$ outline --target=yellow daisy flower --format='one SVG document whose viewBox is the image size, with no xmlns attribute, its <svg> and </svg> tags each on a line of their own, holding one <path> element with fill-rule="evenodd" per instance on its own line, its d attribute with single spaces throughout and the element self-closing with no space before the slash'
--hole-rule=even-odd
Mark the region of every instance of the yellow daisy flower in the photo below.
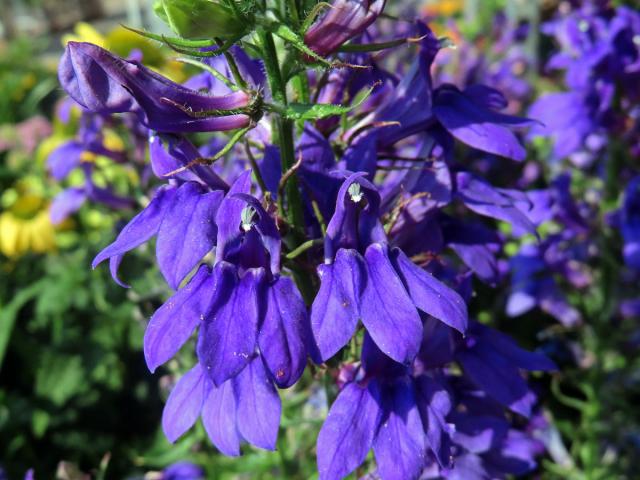
<svg viewBox="0 0 640 480">
<path fill-rule="evenodd" d="M 43 253 L 55 250 L 55 230 L 49 218 L 48 206 L 46 201 L 41 197 L 32 194 L 28 194 L 20 197 L 12 204 L 10 208 L 0 214 L 0 253 L 8 257 L 13 258 L 21 256 L 28 252 Z"/>
</svg>

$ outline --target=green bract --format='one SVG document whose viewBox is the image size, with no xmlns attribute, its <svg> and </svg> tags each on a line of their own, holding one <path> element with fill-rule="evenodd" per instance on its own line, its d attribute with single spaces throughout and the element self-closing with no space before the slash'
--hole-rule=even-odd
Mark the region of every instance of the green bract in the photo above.
<svg viewBox="0 0 640 480">
<path fill-rule="evenodd" d="M 187 39 L 226 38 L 238 36 L 245 30 L 247 18 L 240 17 L 228 6 L 208 0 L 157 0 L 154 6 L 154 11 L 162 20 L 166 22 L 173 31 L 180 36 Z"/>
</svg>

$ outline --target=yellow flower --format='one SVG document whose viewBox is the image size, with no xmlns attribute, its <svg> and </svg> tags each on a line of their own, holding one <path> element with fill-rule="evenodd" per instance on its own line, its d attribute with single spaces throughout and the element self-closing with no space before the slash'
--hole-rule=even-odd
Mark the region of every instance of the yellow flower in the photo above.
<svg viewBox="0 0 640 480">
<path fill-rule="evenodd" d="M 42 197 L 35 195 L 28 194 L 21 197 L 6 211 L 0 213 L 0 252 L 6 256 L 13 258 L 18 257 L 28 252 L 43 253 L 55 250 L 55 230 L 49 218 L 48 206 Z"/>
<path fill-rule="evenodd" d="M 112 151 L 117 152 L 121 152 L 125 150 L 125 146 L 124 142 L 121 137 L 111 130 L 105 129 L 103 132 L 103 143 L 104 147 Z"/>
<path fill-rule="evenodd" d="M 65 46 L 69 41 L 84 42 L 92 43 L 104 48 L 107 48 L 105 36 L 100 33 L 90 24 L 84 22 L 80 22 L 75 25 L 73 34 L 67 34 L 62 37 L 62 42 Z"/>
<path fill-rule="evenodd" d="M 448 17 L 460 12 L 461 12 L 464 7 L 464 0 L 436 0 L 434 1 L 427 1 L 423 7 L 423 11 L 427 16 L 434 17 Z"/>
</svg>

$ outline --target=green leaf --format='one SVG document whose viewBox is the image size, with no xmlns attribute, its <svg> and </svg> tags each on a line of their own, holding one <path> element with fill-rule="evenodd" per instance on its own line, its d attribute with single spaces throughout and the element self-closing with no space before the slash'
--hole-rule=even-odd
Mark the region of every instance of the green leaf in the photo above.
<svg viewBox="0 0 640 480">
<path fill-rule="evenodd" d="M 16 295 L 10 303 L 0 308 L 0 369 L 2 364 L 15 322 L 17 315 L 22 307 L 28 302 L 37 296 L 42 291 L 44 284 L 42 280 L 21 291 Z"/>
<path fill-rule="evenodd" d="M 42 438 L 46 432 L 49 426 L 51 417 L 48 412 L 38 409 L 33 412 L 32 421 L 32 430 L 36 438 Z"/>
<path fill-rule="evenodd" d="M 339 65 L 335 64 L 326 59 L 315 52 L 306 45 L 302 37 L 287 26 L 283 24 L 269 24 L 265 26 L 270 32 L 288 42 L 301 52 L 313 59 L 327 66 L 332 67 Z"/>
<path fill-rule="evenodd" d="M 158 0 L 153 7 L 157 16 L 167 23 L 172 30 L 180 36 L 187 39 L 227 38 L 236 36 L 246 30 L 246 26 L 241 18 L 236 17 L 233 11 L 225 5 L 209 0 Z"/>
<path fill-rule="evenodd" d="M 86 385 L 85 379 L 86 373 L 80 356 L 76 355 L 68 355 L 57 353 L 53 351 L 46 351 L 42 356 L 40 366 L 36 374 L 36 380 L 35 391 L 38 396 L 49 399 L 56 405 L 60 406 L 76 394 L 81 392 Z"/>
<path fill-rule="evenodd" d="M 194 49 L 210 47 L 216 45 L 215 41 L 210 39 L 206 40 L 187 40 L 175 37 L 168 37 L 164 35 L 156 34 L 124 25 L 121 26 L 126 29 L 146 38 L 151 39 L 156 41 L 190 49 Z"/>
<path fill-rule="evenodd" d="M 337 104 L 312 104 L 292 103 L 285 107 L 277 107 L 278 110 L 285 118 L 293 120 L 316 120 L 347 113 L 353 110 L 363 103 L 371 94 L 376 85 L 374 85 L 355 103 L 349 106 Z"/>
</svg>

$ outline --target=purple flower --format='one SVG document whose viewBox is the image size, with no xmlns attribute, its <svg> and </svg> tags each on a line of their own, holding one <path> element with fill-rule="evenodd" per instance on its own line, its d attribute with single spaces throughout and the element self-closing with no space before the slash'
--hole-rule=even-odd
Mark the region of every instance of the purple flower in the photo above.
<svg viewBox="0 0 640 480">
<path fill-rule="evenodd" d="M 630 181 L 625 190 L 623 203 L 620 215 L 621 232 L 624 241 L 623 252 L 624 259 L 627 266 L 636 270 L 640 270 L 640 175 Z"/>
<path fill-rule="evenodd" d="M 69 42 L 59 65 L 59 78 L 63 87 L 74 100 L 89 111 L 104 114 L 128 112 L 135 113 L 143 124 L 151 129 L 163 132 L 183 132 L 231 130 L 247 126 L 250 122 L 250 117 L 245 114 L 225 114 L 225 110 L 245 109 L 251 104 L 251 98 L 245 92 L 239 91 L 223 96 L 212 96 L 189 89 L 173 82 L 148 69 L 138 62 L 124 60 L 93 44 Z"/>
<path fill-rule="evenodd" d="M 317 445 L 318 467 L 321 480 L 341 479 L 357 468 L 364 460 L 369 450 L 373 448 L 380 476 L 385 480 L 395 480 L 416 479 L 428 462 L 430 452 L 445 466 L 450 465 L 450 435 L 453 429 L 444 421 L 451 408 L 451 401 L 445 388 L 436 380 L 426 375 L 411 376 L 410 370 L 386 357 L 375 345 L 369 335 L 365 335 L 362 357 L 362 369 L 353 380 L 345 385 L 332 406 L 318 437 Z"/>
<path fill-rule="evenodd" d="M 400 249 L 389 249 L 384 231 L 378 219 L 380 198 L 376 188 L 363 177 L 364 173 L 356 173 L 347 178 L 340 189 L 335 212 L 328 226 L 325 242 L 325 264 L 317 267 L 322 284 L 312 306 L 311 321 L 313 332 L 322 360 L 328 359 L 347 343 L 355 331 L 360 319 L 374 341 L 384 353 L 400 363 L 410 363 L 417 354 L 422 336 L 422 324 L 419 311 L 433 316 L 462 332 L 466 329 L 467 315 L 465 303 L 459 295 L 413 263 Z"/>
<path fill-rule="evenodd" d="M 293 281 L 280 273 L 280 238 L 273 220 L 255 199 L 247 194 L 250 188 L 250 171 L 246 171 L 233 185 L 217 211 L 215 224 L 217 231 L 216 265 L 212 269 L 202 265 L 188 284 L 174 294 L 152 317 L 146 330 L 144 342 L 146 363 L 152 371 L 175 355 L 196 328 L 200 327 L 197 350 L 199 359 L 211 381 L 218 387 L 244 370 L 258 351 L 270 377 L 280 387 L 285 388 L 294 385 L 304 370 L 310 337 L 306 307 Z M 181 246 L 161 248 L 179 252 L 189 260 L 190 269 L 200 260 L 202 252 L 182 251 Z M 139 222 L 126 233 L 127 238 L 137 231 Z M 97 261 L 120 250 L 102 252 Z M 185 204 L 176 200 L 175 205 Z"/>
<path fill-rule="evenodd" d="M 194 181 L 202 184 L 214 190 L 228 190 L 229 186 L 210 167 L 196 163 L 198 159 L 203 157 L 195 146 L 184 137 L 175 135 L 150 132 L 149 137 L 149 154 L 153 173 L 161 179 L 178 179 L 184 181 Z M 188 170 L 175 174 L 171 173 L 191 164 Z"/>
<path fill-rule="evenodd" d="M 531 131 L 531 136 L 550 136 L 554 145 L 553 156 L 557 159 L 562 159 L 587 148 L 587 138 L 598 131 L 599 100 L 597 92 L 591 92 L 585 95 L 582 91 L 574 92 L 548 93 L 540 97 L 529 109 L 528 115 L 540 121 L 542 125 L 534 127 Z"/>
<path fill-rule="evenodd" d="M 535 458 L 544 453 L 544 446 L 540 441 L 535 439 L 527 432 L 512 427 L 500 410 L 495 408 L 490 399 L 484 398 L 472 390 L 464 392 L 461 396 L 458 407 L 448 418 L 457 425 L 452 437 L 454 456 L 453 468 L 441 470 L 442 477 L 448 480 L 486 480 L 514 475 L 519 476 L 531 472 L 537 465 Z"/>
<path fill-rule="evenodd" d="M 496 110 L 504 109 L 507 103 L 503 95 L 495 89 L 482 85 L 473 85 L 461 90 L 452 84 L 443 84 L 434 89 L 430 68 L 438 52 L 442 47 L 440 42 L 426 25 L 420 23 L 418 32 L 423 35 L 420 54 L 385 103 L 373 116 L 376 121 L 389 122 L 399 122 L 399 126 L 388 126 L 380 129 L 379 142 L 384 146 L 390 146 L 402 139 L 419 132 L 429 132 L 436 142 L 446 146 L 451 136 L 476 149 L 520 161 L 525 158 L 526 152 L 511 129 L 530 126 L 536 122 L 531 120 L 500 113 Z"/>
<path fill-rule="evenodd" d="M 179 187 L 171 186 L 161 186 L 150 203 L 124 227 L 114 242 L 99 253 L 92 263 L 93 268 L 103 261 L 109 258 L 112 276 L 119 283 L 117 271 L 124 254 L 149 240 L 157 234 L 156 253 L 161 272 L 170 286 L 175 289 L 216 244 L 217 227 L 215 221 L 215 214 L 225 193 L 221 190 L 209 191 L 199 183 L 187 182 Z"/>
<path fill-rule="evenodd" d="M 169 466 L 163 470 L 161 480 L 201 480 L 205 478 L 205 471 L 198 465 L 187 462 L 178 462 Z"/>
<path fill-rule="evenodd" d="M 55 225 L 60 224 L 70 216 L 76 212 L 89 200 L 106 206 L 115 210 L 132 208 L 135 203 L 132 199 L 120 196 L 113 192 L 110 187 L 100 187 L 95 184 L 92 175 L 95 168 L 91 163 L 81 164 L 83 174 L 85 178 L 84 185 L 79 187 L 71 187 L 63 190 L 54 198 L 51 204 L 49 213 L 51 222 Z"/>
<path fill-rule="evenodd" d="M 336 0 L 331 6 L 327 8 L 327 12 L 310 27 L 305 34 L 304 41 L 309 47 L 321 56 L 325 56 L 335 51 L 348 40 L 361 34 L 371 25 L 382 12 L 385 6 L 386 0 Z"/>
<path fill-rule="evenodd" d="M 211 441 L 223 454 L 230 456 L 240 456 L 240 442 L 245 441 L 263 449 L 275 450 L 281 409 L 280 399 L 259 357 L 253 357 L 239 375 L 217 386 L 212 383 L 205 369 L 198 363 L 177 382 L 168 399 L 163 412 L 162 422 L 163 430 L 169 441 L 174 442 L 195 424 L 199 416 Z"/>
<path fill-rule="evenodd" d="M 553 268 L 549 265 L 546 250 L 556 241 L 562 240 L 557 237 L 553 237 L 541 245 L 524 245 L 518 254 L 509 260 L 512 276 L 511 285 L 511 292 L 507 300 L 506 311 L 509 316 L 519 316 L 537 306 L 567 326 L 572 326 L 581 322 L 580 312 L 570 305 L 560 287 L 553 276 L 554 271 L 571 266 L 571 258 L 563 254 L 564 260 L 557 263 Z"/>
<path fill-rule="evenodd" d="M 461 365 L 467 378 L 490 397 L 500 404 L 526 417 L 530 416 L 535 397 L 520 374 L 520 370 L 539 371 L 552 371 L 557 369 L 554 363 L 542 354 L 526 351 L 518 347 L 516 343 L 506 335 L 475 322 L 470 325 L 468 336 L 460 342 L 454 357 Z"/>
</svg>

